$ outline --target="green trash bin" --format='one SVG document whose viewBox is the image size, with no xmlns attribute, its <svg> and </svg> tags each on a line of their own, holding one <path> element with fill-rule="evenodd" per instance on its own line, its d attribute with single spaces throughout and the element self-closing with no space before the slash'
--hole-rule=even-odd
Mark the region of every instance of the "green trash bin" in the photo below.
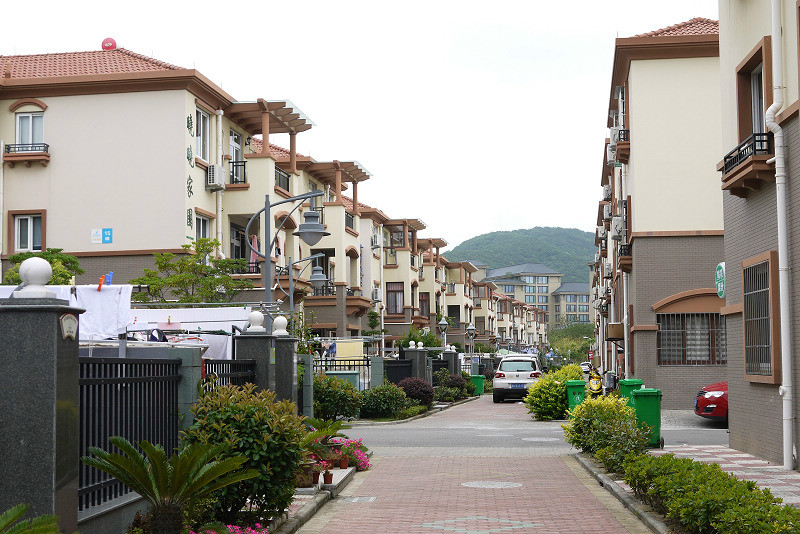
<svg viewBox="0 0 800 534">
<path fill-rule="evenodd" d="M 484 379 L 485 379 L 484 375 L 470 375 L 472 381 L 475 386 L 475 396 L 484 395 Z"/>
<path fill-rule="evenodd" d="M 583 380 L 566 380 L 566 385 L 568 400 L 568 407 L 571 412 L 577 405 L 582 403 L 585 397 L 585 392 L 586 382 Z"/>
<path fill-rule="evenodd" d="M 633 407 L 633 401 L 631 393 L 634 390 L 639 389 L 643 387 L 643 381 L 640 379 L 623 379 L 619 381 L 620 395 L 628 400 L 628 405 Z"/>
<path fill-rule="evenodd" d="M 661 406 L 662 390 L 651 388 L 640 388 L 632 391 L 632 397 L 636 414 L 637 420 L 639 424 L 645 423 L 652 429 L 649 446 L 663 448 L 664 442 L 660 434 L 661 426 Z"/>
</svg>

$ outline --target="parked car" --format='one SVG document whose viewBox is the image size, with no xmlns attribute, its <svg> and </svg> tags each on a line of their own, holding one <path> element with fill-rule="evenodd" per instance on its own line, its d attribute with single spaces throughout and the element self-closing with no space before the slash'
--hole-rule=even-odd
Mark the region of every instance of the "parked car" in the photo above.
<svg viewBox="0 0 800 534">
<path fill-rule="evenodd" d="M 580 363 L 580 366 L 582 370 L 585 374 L 590 372 L 590 371 L 592 367 L 592 363 L 588 361 Z"/>
<path fill-rule="evenodd" d="M 696 396 L 694 407 L 695 414 L 709 419 L 718 420 L 728 420 L 728 381 L 723 381 L 707 385 L 699 390 Z"/>
<path fill-rule="evenodd" d="M 493 378 L 493 402 L 499 403 L 508 398 L 523 398 L 527 395 L 529 387 L 539 380 L 542 374 L 542 369 L 538 358 L 527 356 L 511 356 L 501 360 Z"/>
</svg>

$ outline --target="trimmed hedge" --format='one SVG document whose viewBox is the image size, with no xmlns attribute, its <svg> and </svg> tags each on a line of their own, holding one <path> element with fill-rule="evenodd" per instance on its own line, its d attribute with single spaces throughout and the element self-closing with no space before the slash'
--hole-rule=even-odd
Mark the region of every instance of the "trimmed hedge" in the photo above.
<svg viewBox="0 0 800 534">
<path fill-rule="evenodd" d="M 361 409 L 360 416 L 363 418 L 396 418 L 406 406 L 406 393 L 399 387 L 391 382 L 387 382 L 383 384 L 361 392 Z"/>
<path fill-rule="evenodd" d="M 314 387 L 313 406 L 314 414 L 318 419 L 331 420 L 336 420 L 340 418 L 355 418 L 359 416 L 361 404 L 361 398 L 358 391 L 353 384 L 346 380 L 333 376 L 314 375 Z"/>
<path fill-rule="evenodd" d="M 408 398 L 417 400 L 422 404 L 428 406 L 433 403 L 435 394 L 434 389 L 430 383 L 418 377 L 407 377 L 400 381 L 398 385 L 406 394 Z"/>
</svg>

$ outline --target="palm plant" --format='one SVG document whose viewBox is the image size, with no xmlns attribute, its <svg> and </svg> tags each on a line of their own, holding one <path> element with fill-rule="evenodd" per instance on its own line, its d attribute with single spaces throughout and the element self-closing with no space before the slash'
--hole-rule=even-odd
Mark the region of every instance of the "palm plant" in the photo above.
<svg viewBox="0 0 800 534">
<path fill-rule="evenodd" d="M 184 506 L 190 506 L 198 499 L 208 496 L 219 489 L 234 483 L 256 477 L 258 473 L 253 469 L 238 470 L 247 459 L 242 455 L 214 461 L 214 458 L 225 448 L 222 444 L 214 446 L 197 442 L 188 445 L 174 454 L 168 459 L 163 447 L 142 440 L 138 445 L 145 454 L 140 453 L 132 444 L 122 437 L 114 436 L 108 440 L 125 454 L 109 453 L 94 446 L 87 450 L 96 457 L 83 457 L 82 461 L 113 476 L 149 502 L 150 530 L 153 534 L 181 534 L 183 526 L 182 510 Z"/>
<path fill-rule="evenodd" d="M 16 523 L 27 511 L 29 506 L 25 504 L 20 504 L 8 510 L 0 515 L 0 534 L 59 534 L 56 515 L 45 515 L 32 519 Z"/>
</svg>

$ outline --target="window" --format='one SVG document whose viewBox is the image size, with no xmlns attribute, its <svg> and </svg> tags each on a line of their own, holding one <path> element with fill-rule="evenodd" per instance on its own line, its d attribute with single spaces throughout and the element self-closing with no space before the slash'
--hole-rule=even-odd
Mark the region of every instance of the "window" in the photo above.
<svg viewBox="0 0 800 534">
<path fill-rule="evenodd" d="M 536 302 L 536 296 L 534 295 L 525 295 L 525 303 L 531 304 L 535 304 Z"/>
<path fill-rule="evenodd" d="M 583 323 L 588 323 L 589 321 L 589 315 L 587 314 L 579 314 L 579 321 Z"/>
<path fill-rule="evenodd" d="M 245 179 L 242 152 L 242 135 L 234 130 L 230 130 L 230 136 L 229 140 L 231 161 L 230 159 L 230 183 L 232 184 L 245 183 Z"/>
<path fill-rule="evenodd" d="M 430 315 L 430 292 L 421 292 L 419 295 L 419 299 L 420 315 L 424 316 L 426 317 Z"/>
<path fill-rule="evenodd" d="M 41 214 L 27 214 L 25 215 L 17 215 L 13 216 L 14 224 L 14 248 L 15 252 L 35 251 L 42 251 L 43 235 L 43 220 Z"/>
<path fill-rule="evenodd" d="M 544 311 L 548 311 L 548 305 L 539 305 L 538 308 Z"/>
<path fill-rule="evenodd" d="M 209 226 L 210 220 L 207 218 L 196 214 L 195 219 L 195 223 L 196 239 L 198 240 L 202 238 L 209 238 Z"/>
<path fill-rule="evenodd" d="M 461 324 L 461 306 L 457 305 L 447 305 L 447 315 L 451 322 L 451 324 L 457 327 Z"/>
<path fill-rule="evenodd" d="M 503 287 L 503 291 L 505 294 L 509 294 L 513 295 L 514 294 L 515 286 L 513 285 L 504 285 Z"/>
<path fill-rule="evenodd" d="M 548 293 L 548 286 L 538 286 L 538 293 Z"/>
<path fill-rule="evenodd" d="M 589 295 L 578 295 L 578 302 L 581 303 L 588 303 L 589 301 Z"/>
<path fill-rule="evenodd" d="M 715 313 L 689 313 L 685 314 L 656 314 L 658 327 L 657 338 L 658 365 L 714 365 L 727 363 L 725 317 Z"/>
<path fill-rule="evenodd" d="M 771 251 L 744 261 L 742 265 L 745 374 L 748 380 L 757 382 L 780 383 L 780 365 L 778 287 L 777 252 Z"/>
<path fill-rule="evenodd" d="M 750 82 L 752 125 L 752 133 L 761 133 L 765 132 L 765 118 L 764 97 L 763 74 L 763 63 L 760 63 L 750 74 Z"/>
<path fill-rule="evenodd" d="M 196 130 L 195 134 L 196 140 L 196 156 L 206 161 L 209 161 L 210 134 L 209 121 L 209 115 L 199 109 L 196 109 Z"/>
<path fill-rule="evenodd" d="M 539 295 L 537 298 L 537 302 L 540 303 L 547 303 L 548 301 L 548 296 L 546 295 Z"/>
<path fill-rule="evenodd" d="M 589 309 L 589 306 L 587 305 L 578 305 L 578 311 L 580 312 L 584 312 L 588 313 Z"/>
<path fill-rule="evenodd" d="M 402 314 L 404 306 L 404 282 L 386 282 L 387 304 L 387 314 Z"/>
<path fill-rule="evenodd" d="M 575 314 L 567 314 L 566 316 L 566 320 L 569 322 L 576 322 L 577 320 L 577 315 Z"/>
<path fill-rule="evenodd" d="M 523 283 L 530 284 L 534 284 L 537 277 L 529 275 L 522 276 Z"/>
<path fill-rule="evenodd" d="M 566 307 L 566 312 L 568 313 L 573 312 L 571 313 L 577 312 L 577 305 L 573 304 L 567 304 Z"/>
<path fill-rule="evenodd" d="M 537 283 L 540 284 L 547 284 L 548 282 L 548 277 L 546 276 L 541 276 L 537 277 Z"/>
<path fill-rule="evenodd" d="M 738 132 L 739 142 L 743 141 L 754 133 L 765 132 L 765 109 L 771 105 L 772 101 L 771 91 L 764 91 L 765 87 L 772 88 L 772 77 L 770 55 L 772 38 L 765 36 L 750 52 L 736 68 L 737 82 L 737 106 Z"/>
<path fill-rule="evenodd" d="M 577 301 L 577 295 L 571 294 L 567 294 L 569 295 L 565 295 L 565 302 L 572 303 L 578 302 Z"/>
<path fill-rule="evenodd" d="M 31 145 L 40 145 L 44 143 L 43 127 L 44 117 L 42 112 L 35 112 L 31 113 L 16 113 L 16 143 L 19 145 L 30 145 L 26 147 L 21 150 L 18 146 L 18 151 L 27 151 L 42 150 L 41 148 L 37 148 Z"/>
<path fill-rule="evenodd" d="M 524 292 L 529 294 L 532 293 L 536 293 L 536 288 L 535 286 L 527 285 L 525 286 L 524 287 Z"/>
<path fill-rule="evenodd" d="M 560 305 L 555 305 L 555 312 L 556 314 L 560 313 Z"/>
</svg>

